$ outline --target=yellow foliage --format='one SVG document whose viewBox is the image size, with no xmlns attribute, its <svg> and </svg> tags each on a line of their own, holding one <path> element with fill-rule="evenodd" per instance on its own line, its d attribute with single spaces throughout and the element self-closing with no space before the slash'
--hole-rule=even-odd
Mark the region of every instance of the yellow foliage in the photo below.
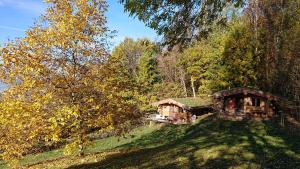
<svg viewBox="0 0 300 169">
<path fill-rule="evenodd" d="M 3 93 L 0 105 L 0 150 L 3 151 L 2 158 L 6 161 L 13 162 L 31 151 L 34 146 L 57 143 L 66 139 L 72 142 L 66 146 L 66 154 L 72 153 L 77 148 L 81 155 L 87 140 L 87 135 L 91 129 L 99 129 L 104 131 L 107 129 L 116 128 L 116 132 L 123 132 L 130 121 L 138 117 L 138 112 L 134 103 L 123 93 L 131 90 L 132 84 L 117 77 L 123 76 L 109 65 L 106 39 L 109 34 L 104 13 L 107 7 L 105 1 L 93 0 L 46 0 L 50 7 L 46 9 L 46 14 L 41 17 L 39 22 L 27 31 L 25 38 L 10 42 L 0 51 L 1 60 L 0 67 L 0 79 L 11 87 Z"/>
</svg>

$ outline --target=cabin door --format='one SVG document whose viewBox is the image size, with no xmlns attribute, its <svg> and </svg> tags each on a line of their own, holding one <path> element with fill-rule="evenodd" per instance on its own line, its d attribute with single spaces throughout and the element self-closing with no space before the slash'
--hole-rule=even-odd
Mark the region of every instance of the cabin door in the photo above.
<svg viewBox="0 0 300 169">
<path fill-rule="evenodd" d="M 236 112 L 239 113 L 243 111 L 244 107 L 244 99 L 242 97 L 238 97 L 237 99 L 236 97 L 237 104 L 237 108 Z"/>
</svg>

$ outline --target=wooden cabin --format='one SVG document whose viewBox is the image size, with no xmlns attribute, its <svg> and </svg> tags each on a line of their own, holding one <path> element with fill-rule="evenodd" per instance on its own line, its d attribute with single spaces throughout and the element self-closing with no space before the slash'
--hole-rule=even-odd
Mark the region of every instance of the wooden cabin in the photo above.
<svg viewBox="0 0 300 169">
<path fill-rule="evenodd" d="M 269 119 L 273 117 L 278 110 L 277 106 L 280 98 L 269 93 L 254 89 L 245 87 L 243 88 L 236 88 L 228 90 L 224 90 L 213 94 L 215 108 L 218 110 L 220 116 L 229 119 L 237 119 L 237 120 L 246 118 L 250 118 Z"/>
<path fill-rule="evenodd" d="M 194 120 L 196 117 L 212 111 L 212 100 L 209 98 L 171 98 L 163 100 L 162 100 L 154 104 L 158 107 L 158 111 L 161 117 L 167 121 L 173 123 L 180 124 L 184 123 L 188 123 Z"/>
</svg>

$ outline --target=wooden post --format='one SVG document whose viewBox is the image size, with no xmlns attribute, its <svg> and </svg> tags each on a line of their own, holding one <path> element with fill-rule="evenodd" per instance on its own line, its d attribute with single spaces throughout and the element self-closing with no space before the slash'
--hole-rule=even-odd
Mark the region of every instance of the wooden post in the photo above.
<svg viewBox="0 0 300 169">
<path fill-rule="evenodd" d="M 280 123 L 283 127 L 285 125 L 284 122 L 285 118 L 284 120 L 284 115 L 283 111 L 279 111 L 280 115 L 280 120 L 281 118 Z"/>
<path fill-rule="evenodd" d="M 300 99 L 298 98 L 296 102 L 296 111 L 295 109 L 296 113 L 296 117 L 298 121 L 299 120 L 300 122 Z M 299 96 L 298 95 L 298 97 L 299 97 Z"/>
<path fill-rule="evenodd" d="M 225 103 L 224 97 L 222 97 L 217 101 L 219 102 L 218 104 L 219 112 L 218 110 L 218 115 L 219 119 L 222 115 L 224 115 L 225 108 L 225 104 L 224 101 Z"/>
<path fill-rule="evenodd" d="M 265 114 L 268 118 L 269 114 L 269 106 L 270 105 L 269 101 L 270 103 L 269 99 L 266 99 L 265 104 Z"/>
</svg>

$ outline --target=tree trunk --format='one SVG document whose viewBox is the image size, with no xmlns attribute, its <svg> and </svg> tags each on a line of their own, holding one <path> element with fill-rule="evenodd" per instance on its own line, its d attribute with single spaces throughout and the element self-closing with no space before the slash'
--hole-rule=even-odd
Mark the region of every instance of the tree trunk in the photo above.
<svg viewBox="0 0 300 169">
<path fill-rule="evenodd" d="M 78 131 L 79 131 L 78 136 L 79 146 L 78 144 L 79 148 L 79 154 L 80 156 L 84 156 L 84 136 L 85 132 L 83 124 L 83 119 L 82 114 L 83 116 L 82 110 L 79 110 L 79 114 L 78 118 L 79 122 Z"/>
<path fill-rule="evenodd" d="M 180 69 L 180 78 L 183 89 L 186 97 L 188 97 L 188 95 L 185 81 L 185 74 L 183 69 L 181 67 Z"/>
<path fill-rule="evenodd" d="M 83 133 L 81 133 L 78 135 L 79 145 L 79 156 L 84 156 L 84 146 Z"/>
<path fill-rule="evenodd" d="M 254 16 L 255 14 L 254 19 L 254 23 L 255 39 L 255 56 L 257 56 L 258 50 L 258 9 L 259 11 L 258 7 L 258 3 L 257 0 L 254 0 Z"/>
<path fill-rule="evenodd" d="M 193 77 L 191 77 L 191 84 L 193 95 L 194 99 L 196 97 L 196 93 L 195 90 Z"/>
</svg>

